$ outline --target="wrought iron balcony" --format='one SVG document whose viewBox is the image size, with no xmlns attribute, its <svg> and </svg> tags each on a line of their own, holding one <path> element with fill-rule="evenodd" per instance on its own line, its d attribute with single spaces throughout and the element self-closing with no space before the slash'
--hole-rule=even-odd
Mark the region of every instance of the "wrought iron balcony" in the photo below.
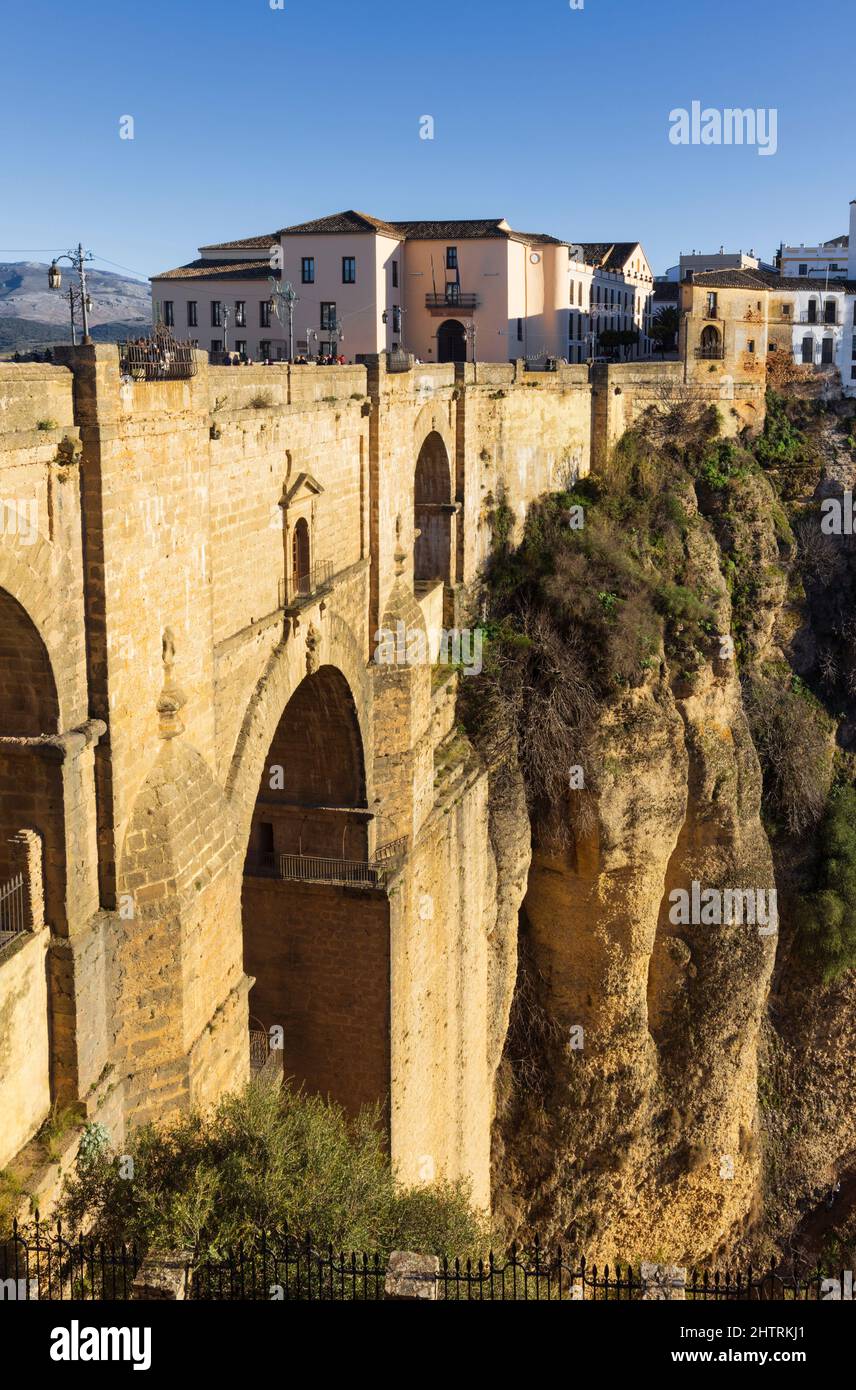
<svg viewBox="0 0 856 1390">
<path fill-rule="evenodd" d="M 823 317 L 816 315 L 813 317 L 806 311 L 793 321 L 801 325 L 811 325 L 819 327 L 837 326 L 841 326 L 842 321 L 837 315 L 833 318 Z"/>
<path fill-rule="evenodd" d="M 391 870 L 389 863 L 373 863 L 335 858 L 288 853 L 265 852 L 248 855 L 245 864 L 245 874 L 250 877 L 261 877 L 281 880 L 323 883 L 341 886 L 380 888 L 384 886 Z"/>
<path fill-rule="evenodd" d="M 280 578 L 278 588 L 279 608 L 303 603 L 329 588 L 332 583 L 334 575 L 333 563 L 329 561 L 321 561 L 311 566 L 306 573 L 295 576 L 289 576 L 288 585 L 284 578 Z"/>
<path fill-rule="evenodd" d="M 463 294 L 453 288 L 447 290 L 443 293 L 426 293 L 426 307 L 431 311 L 453 311 L 458 313 L 471 312 L 479 306 L 480 300 L 478 294 Z"/>
</svg>

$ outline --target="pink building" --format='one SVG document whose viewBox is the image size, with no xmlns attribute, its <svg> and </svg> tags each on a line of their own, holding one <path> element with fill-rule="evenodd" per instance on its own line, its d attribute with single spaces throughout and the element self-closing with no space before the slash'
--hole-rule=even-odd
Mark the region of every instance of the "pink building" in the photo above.
<svg viewBox="0 0 856 1390">
<path fill-rule="evenodd" d="M 350 360 L 401 347 L 426 363 L 473 359 L 502 362 L 522 358 L 584 360 L 579 310 L 591 308 L 595 268 L 566 241 L 544 234 L 515 231 L 504 219 L 388 222 L 352 210 L 258 236 L 202 246 L 197 261 L 151 278 L 155 316 L 208 351 L 235 350 L 256 359 L 281 359 L 289 356 L 289 315 L 274 291 L 289 282 L 296 296 L 291 317 L 294 353 L 344 355 Z"/>
</svg>

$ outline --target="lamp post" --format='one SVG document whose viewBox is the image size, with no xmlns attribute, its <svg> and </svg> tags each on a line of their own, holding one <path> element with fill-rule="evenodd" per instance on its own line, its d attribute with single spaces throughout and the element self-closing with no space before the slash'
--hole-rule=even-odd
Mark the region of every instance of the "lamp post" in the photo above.
<svg viewBox="0 0 856 1390">
<path fill-rule="evenodd" d="M 317 343 L 319 340 L 319 336 L 317 331 L 307 327 L 306 334 L 306 351 L 307 359 L 311 357 L 311 340 L 314 339 Z"/>
<path fill-rule="evenodd" d="M 231 311 L 229 305 L 223 305 L 222 312 L 224 336 L 224 356 L 228 354 L 228 334 L 229 318 Z"/>
<path fill-rule="evenodd" d="M 338 347 L 339 343 L 345 336 L 341 319 L 337 318 L 334 325 L 330 327 L 331 343 L 333 347 L 333 354 L 334 359 L 338 357 Z"/>
<path fill-rule="evenodd" d="M 477 359 L 477 326 L 474 321 L 468 321 L 464 323 L 465 341 L 472 343 L 472 362 L 475 363 Z"/>
<path fill-rule="evenodd" d="M 89 314 L 93 305 L 87 289 L 85 263 L 94 259 L 91 252 L 85 252 L 80 242 L 76 252 L 71 251 L 53 259 L 48 271 L 48 280 L 50 289 L 57 290 L 61 288 L 62 278 L 59 261 L 67 260 L 77 270 L 79 278 L 79 289 L 74 291 L 76 299 L 72 299 L 72 286 L 69 293 L 72 327 L 72 345 L 75 345 L 74 314 L 74 305 L 76 301 L 80 305 L 83 331 L 83 344 L 90 345 L 93 341 L 89 333 Z"/>
<path fill-rule="evenodd" d="M 280 286 L 272 275 L 269 279 L 271 287 L 271 293 L 269 301 L 270 307 L 280 323 L 284 328 L 284 314 L 288 316 L 288 360 L 292 363 L 294 355 L 293 325 L 294 307 L 300 300 L 290 281 Z"/>
</svg>

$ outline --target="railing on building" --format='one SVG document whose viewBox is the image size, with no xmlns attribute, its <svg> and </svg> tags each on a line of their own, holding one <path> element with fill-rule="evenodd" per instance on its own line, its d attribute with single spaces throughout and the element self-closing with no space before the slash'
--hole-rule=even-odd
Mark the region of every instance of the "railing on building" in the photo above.
<svg viewBox="0 0 856 1390">
<path fill-rule="evenodd" d="M 193 344 L 188 341 L 178 342 L 166 327 L 157 324 L 150 336 L 118 342 L 118 349 L 121 374 L 135 381 L 147 381 L 185 380 L 197 375 L 197 362 Z"/>
<path fill-rule="evenodd" d="M 470 294 L 459 293 L 453 288 L 443 293 L 426 293 L 426 309 L 454 309 L 460 311 L 472 311 L 479 307 L 479 297 L 476 293 Z"/>
<path fill-rule="evenodd" d="M 390 870 L 383 864 L 371 863 L 367 861 L 352 861 L 333 857 L 271 852 L 248 854 L 245 864 L 245 873 L 250 877 L 265 877 L 283 880 L 322 883 L 341 886 L 383 888 Z"/>
<path fill-rule="evenodd" d="M 0 888 L 0 950 L 27 931 L 25 886 L 23 873 L 19 873 Z"/>
<path fill-rule="evenodd" d="M 808 325 L 820 327 L 837 326 L 841 326 L 843 321 L 837 315 L 832 318 L 816 315 L 813 318 L 807 311 L 802 313 L 793 321 L 801 325 Z"/>
<path fill-rule="evenodd" d="M 695 352 L 695 358 L 702 360 L 724 360 L 725 356 L 725 351 L 723 346 L 716 346 L 714 347 L 696 347 Z"/>
<path fill-rule="evenodd" d="M 295 604 L 313 597 L 330 586 L 334 576 L 333 562 L 327 560 L 314 563 L 305 573 L 293 577 L 287 582 L 284 577 L 280 577 L 278 589 L 278 606 L 283 609 L 287 604 Z"/>
</svg>

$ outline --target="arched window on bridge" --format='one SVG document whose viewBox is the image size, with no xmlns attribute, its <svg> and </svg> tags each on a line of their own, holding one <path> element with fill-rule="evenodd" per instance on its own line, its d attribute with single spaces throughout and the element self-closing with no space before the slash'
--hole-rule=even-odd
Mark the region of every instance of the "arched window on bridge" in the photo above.
<svg viewBox="0 0 856 1390">
<path fill-rule="evenodd" d="M 309 526 L 307 520 L 301 516 L 296 522 L 292 536 L 292 590 L 295 595 L 302 596 L 308 595 L 312 591 L 310 541 Z"/>
<path fill-rule="evenodd" d="M 417 534 L 414 550 L 414 579 L 417 583 L 441 580 L 447 584 L 451 583 L 453 539 L 455 509 L 453 504 L 450 461 L 442 436 L 433 430 L 424 441 L 417 460 L 414 484 L 414 524 Z"/>
</svg>

